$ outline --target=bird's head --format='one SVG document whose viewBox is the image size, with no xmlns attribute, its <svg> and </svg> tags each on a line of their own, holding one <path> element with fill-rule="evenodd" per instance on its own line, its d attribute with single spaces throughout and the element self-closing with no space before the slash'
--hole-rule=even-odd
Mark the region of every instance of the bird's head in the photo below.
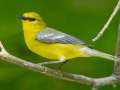
<svg viewBox="0 0 120 90">
<path fill-rule="evenodd" d="M 24 14 L 20 16 L 16 16 L 21 19 L 22 19 L 23 27 L 28 28 L 26 27 L 31 28 L 35 28 L 33 29 L 39 28 L 43 28 L 47 25 L 46 24 L 43 20 L 38 13 L 34 12 L 28 12 L 24 13 Z"/>
</svg>

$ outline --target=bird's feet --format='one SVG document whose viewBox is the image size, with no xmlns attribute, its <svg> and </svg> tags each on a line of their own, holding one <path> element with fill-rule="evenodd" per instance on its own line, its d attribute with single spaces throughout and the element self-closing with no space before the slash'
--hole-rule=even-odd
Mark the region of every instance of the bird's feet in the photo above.
<svg viewBox="0 0 120 90">
<path fill-rule="evenodd" d="M 57 64 L 67 62 L 64 60 L 60 60 L 62 61 L 52 61 L 46 62 L 38 63 L 38 65 L 44 65 Z"/>
</svg>

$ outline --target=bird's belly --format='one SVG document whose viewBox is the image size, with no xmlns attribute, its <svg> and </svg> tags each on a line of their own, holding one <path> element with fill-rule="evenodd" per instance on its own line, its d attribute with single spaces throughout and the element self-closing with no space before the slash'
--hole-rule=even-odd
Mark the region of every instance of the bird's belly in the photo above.
<svg viewBox="0 0 120 90">
<path fill-rule="evenodd" d="M 60 43 L 52 44 L 42 43 L 35 41 L 37 42 L 35 42 L 31 44 L 27 44 L 28 48 L 33 52 L 39 55 L 49 59 L 59 59 L 64 57 L 64 59 L 69 59 L 77 57 L 83 57 L 84 55 L 84 53 L 80 52 L 80 50 L 78 49 L 85 47 L 82 45 L 78 45 L 80 46 L 69 44 L 58 44 Z"/>
</svg>

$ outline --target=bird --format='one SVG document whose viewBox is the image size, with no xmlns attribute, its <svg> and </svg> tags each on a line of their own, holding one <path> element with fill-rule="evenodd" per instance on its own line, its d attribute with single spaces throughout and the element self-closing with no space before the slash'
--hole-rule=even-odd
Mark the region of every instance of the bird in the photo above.
<svg viewBox="0 0 120 90">
<path fill-rule="evenodd" d="M 22 20 L 22 24 L 24 37 L 25 42 L 29 50 L 38 55 L 48 59 L 49 61 L 40 63 L 42 64 L 40 65 L 52 64 L 63 63 L 74 58 L 81 57 L 97 57 L 106 59 L 114 61 L 117 60 L 117 57 L 103 52 L 101 51 L 90 48 L 85 42 L 75 37 L 68 34 L 64 33 L 59 30 L 49 27 L 43 19 L 39 14 L 40 13 L 32 12 L 26 12 L 21 15 L 17 16 L 19 18 Z"/>
</svg>

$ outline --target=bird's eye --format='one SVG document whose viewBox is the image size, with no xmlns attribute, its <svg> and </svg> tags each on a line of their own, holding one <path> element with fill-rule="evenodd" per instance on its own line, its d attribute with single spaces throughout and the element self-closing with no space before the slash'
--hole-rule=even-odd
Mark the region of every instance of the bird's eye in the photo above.
<svg viewBox="0 0 120 90">
<path fill-rule="evenodd" d="M 25 21 L 30 21 L 31 22 L 37 20 L 35 18 L 31 18 L 27 17 L 22 19 Z"/>
<path fill-rule="evenodd" d="M 37 19 L 33 18 L 29 18 L 28 21 L 35 21 Z"/>
</svg>

